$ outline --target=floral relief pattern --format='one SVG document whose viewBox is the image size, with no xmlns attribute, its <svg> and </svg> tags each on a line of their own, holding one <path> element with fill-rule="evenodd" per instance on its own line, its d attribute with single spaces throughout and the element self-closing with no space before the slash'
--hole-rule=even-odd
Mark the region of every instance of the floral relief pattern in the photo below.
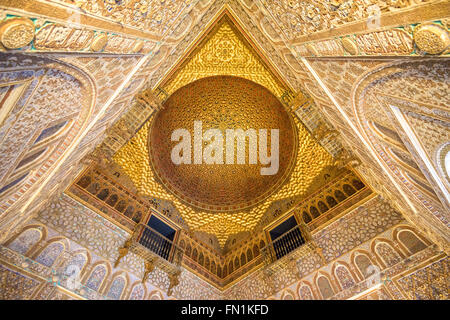
<svg viewBox="0 0 450 320">
<path fill-rule="evenodd" d="M 339 27 L 353 22 L 370 20 L 378 10 L 382 13 L 406 8 L 420 1 L 398 1 L 356 0 L 332 1 L 310 0 L 293 1 L 291 0 L 262 0 L 263 4 L 274 16 L 277 21 L 289 40 L 293 40 L 302 36 Z M 422 0 L 421 2 L 429 2 L 426 0 Z"/>
</svg>

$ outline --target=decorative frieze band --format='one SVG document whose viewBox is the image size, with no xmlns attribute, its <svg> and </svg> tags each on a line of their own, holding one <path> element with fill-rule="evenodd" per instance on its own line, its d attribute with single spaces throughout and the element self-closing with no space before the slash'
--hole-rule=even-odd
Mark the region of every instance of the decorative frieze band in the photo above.
<svg viewBox="0 0 450 320">
<path fill-rule="evenodd" d="M 308 42 L 295 46 L 294 50 L 303 57 L 353 56 L 390 56 L 394 55 L 411 56 L 422 56 L 427 54 L 438 55 L 448 55 L 450 52 L 450 36 L 447 24 L 443 21 L 436 21 L 418 24 L 412 24 L 405 26 L 356 34 L 347 35 L 325 40 Z"/>
<path fill-rule="evenodd" d="M 69 22 L 65 24 L 60 23 L 38 18 L 26 17 L 22 17 L 10 14 L 5 11 L 0 14 L 0 50 L 16 50 L 32 52 L 46 52 L 50 51 L 57 52 L 77 52 L 81 53 L 96 52 L 119 54 L 150 54 L 155 48 L 158 42 L 140 38 L 136 38 L 115 33 L 92 29 L 84 27 L 79 27 Z"/>
</svg>

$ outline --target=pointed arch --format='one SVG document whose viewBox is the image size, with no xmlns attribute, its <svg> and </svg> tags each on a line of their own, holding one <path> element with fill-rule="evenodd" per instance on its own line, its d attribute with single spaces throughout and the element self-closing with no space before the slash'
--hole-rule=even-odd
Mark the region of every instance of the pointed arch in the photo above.
<svg viewBox="0 0 450 320">
<path fill-rule="evenodd" d="M 296 296 L 294 292 L 293 291 L 289 289 L 285 289 L 282 293 L 281 296 L 281 300 L 296 300 Z"/>
<path fill-rule="evenodd" d="M 333 284 L 332 283 L 331 277 L 326 273 L 322 271 L 320 271 L 315 275 L 314 280 L 314 282 L 317 288 L 317 289 L 321 296 L 321 298 L 325 300 L 330 298 L 336 294 L 337 290 Z"/>
<path fill-rule="evenodd" d="M 371 270 L 371 266 L 379 267 L 378 263 L 375 262 L 370 256 L 369 252 L 368 252 L 364 250 L 358 249 L 351 254 L 351 258 L 350 259 L 355 269 L 358 273 L 359 278 L 362 280 L 367 278 L 371 276 L 372 274 L 370 270 Z"/>
<path fill-rule="evenodd" d="M 109 298 L 116 300 L 120 300 L 126 291 L 127 286 L 129 282 L 127 274 L 123 272 L 119 272 L 112 276 L 112 280 L 107 290 L 106 291 L 106 296 Z"/>
<path fill-rule="evenodd" d="M 400 262 L 403 258 L 399 252 L 395 249 L 395 247 L 391 241 L 387 239 L 382 239 L 378 238 L 373 240 L 371 246 L 374 253 L 379 259 L 382 263 L 384 267 L 390 267 Z"/>
<path fill-rule="evenodd" d="M 132 284 L 130 292 L 129 300 L 144 300 L 147 296 L 147 290 L 146 285 L 141 282 L 143 281 L 136 281 L 136 282 Z"/>
<path fill-rule="evenodd" d="M 157 290 L 153 290 L 155 291 L 150 292 L 148 300 L 164 300 L 164 295 L 160 292 L 162 291 Z"/>
<path fill-rule="evenodd" d="M 356 284 L 357 280 L 356 276 L 353 273 L 350 269 L 347 263 L 346 263 L 342 261 L 338 261 L 334 263 L 332 268 L 332 272 L 337 280 L 339 286 L 340 286 L 341 290 L 345 290 L 350 288 L 352 287 Z"/>
<path fill-rule="evenodd" d="M 406 253 L 411 255 L 423 250 L 429 246 L 430 242 L 426 238 L 422 236 L 415 230 L 411 226 L 402 225 L 397 227 L 393 231 L 393 238 L 399 245 L 404 251 Z"/>
<path fill-rule="evenodd" d="M 60 237 L 56 237 L 58 238 L 50 239 L 42 249 L 34 255 L 34 259 L 38 262 L 48 267 L 53 267 L 56 262 L 58 258 L 62 255 L 64 251 L 69 250 L 69 243 L 67 239 Z"/>
<path fill-rule="evenodd" d="M 85 283 L 86 287 L 98 292 L 102 292 L 102 290 L 105 284 L 105 281 L 109 276 L 111 272 L 111 267 L 108 261 L 97 261 L 93 266 L 90 273 L 87 276 Z"/>
<path fill-rule="evenodd" d="M 33 252 L 37 246 L 45 240 L 47 236 L 47 228 L 42 225 L 28 225 L 23 228 L 18 234 L 10 238 L 4 245 L 14 251 L 26 256 Z"/>
<path fill-rule="evenodd" d="M 312 287 L 310 283 L 306 281 L 302 281 L 298 283 L 297 288 L 297 296 L 298 296 L 300 300 L 315 300 L 315 297 L 313 293 Z"/>
</svg>

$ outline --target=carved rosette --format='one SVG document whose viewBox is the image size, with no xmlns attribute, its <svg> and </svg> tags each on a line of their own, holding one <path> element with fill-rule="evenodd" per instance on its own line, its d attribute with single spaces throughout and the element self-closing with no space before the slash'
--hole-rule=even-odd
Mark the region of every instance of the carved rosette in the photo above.
<svg viewBox="0 0 450 320">
<path fill-rule="evenodd" d="M 35 33 L 35 27 L 33 21 L 27 18 L 15 18 L 4 21 L 0 26 L 0 41 L 3 46 L 8 49 L 18 49 L 27 46 L 34 39 Z"/>
<path fill-rule="evenodd" d="M 437 24 L 423 24 L 416 27 L 414 31 L 414 39 L 415 43 L 419 49 L 427 53 L 432 54 L 438 54 L 442 53 L 447 50 L 450 44 L 450 37 L 448 31 L 443 27 Z"/>
<path fill-rule="evenodd" d="M 91 50 L 97 52 L 98 52 L 104 49 L 108 41 L 108 38 L 106 34 L 98 34 L 94 39 L 91 44 Z"/>
<path fill-rule="evenodd" d="M 359 50 L 357 44 L 351 38 L 347 37 L 341 39 L 342 44 L 344 48 L 349 54 L 353 55 L 357 55 L 359 52 Z"/>
</svg>

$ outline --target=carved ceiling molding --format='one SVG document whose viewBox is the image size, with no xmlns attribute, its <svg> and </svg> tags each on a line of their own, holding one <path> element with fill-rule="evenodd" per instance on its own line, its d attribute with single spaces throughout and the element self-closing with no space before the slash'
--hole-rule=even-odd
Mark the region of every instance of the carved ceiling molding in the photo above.
<svg viewBox="0 0 450 320">
<path fill-rule="evenodd" d="M 330 39 L 350 34 L 355 34 L 377 28 L 389 28 L 401 25 L 406 25 L 423 21 L 431 21 L 442 18 L 442 12 L 449 12 L 449 5 L 447 1 L 441 1 L 425 0 L 418 3 L 410 1 L 382 2 L 374 0 L 366 1 L 334 1 L 326 2 L 317 0 L 309 1 L 304 0 L 300 1 L 277 0 L 273 1 L 262 0 L 262 4 L 269 14 L 276 20 L 286 39 L 290 45 L 298 45 L 306 42 Z"/>
<path fill-rule="evenodd" d="M 3 0 L 1 7 L 13 10 L 19 14 L 25 13 L 60 23 L 69 23 L 80 26 L 85 26 L 93 29 L 97 29 L 155 41 L 159 41 L 167 36 L 180 21 L 181 17 L 194 7 L 199 1 L 175 1 L 170 5 L 173 7 L 161 8 L 165 4 L 160 2 L 152 2 L 150 9 L 147 5 L 147 11 L 143 12 L 143 4 L 140 4 L 138 0 L 129 0 L 118 3 L 106 2 L 99 0 L 79 0 L 75 4 L 71 1 L 67 0 Z M 142 6 L 138 10 L 140 17 L 132 17 L 135 4 Z M 155 19 L 148 19 L 147 15 L 149 10 Z M 162 19 L 156 19 L 159 15 Z"/>
<path fill-rule="evenodd" d="M 181 11 L 173 12 L 174 16 L 173 20 L 163 33 L 154 35 L 143 32 L 139 28 L 131 29 L 120 23 L 95 17 L 87 11 L 72 4 L 61 4 L 38 0 L 8 2 L 0 4 L 0 43 L 4 43 L 0 50 L 12 49 L 29 52 L 69 52 L 92 53 L 129 54 L 146 54 L 151 55 L 157 52 L 163 43 L 173 44 L 179 42 L 192 26 L 193 16 L 201 15 L 205 5 L 198 0 L 189 4 Z M 83 7 L 84 3 L 76 4 Z M 125 11 L 130 11 L 128 7 Z"/>
<path fill-rule="evenodd" d="M 432 23 L 410 24 L 405 26 L 386 29 L 363 33 L 346 35 L 332 39 L 309 42 L 300 45 L 294 46 L 294 50 L 302 57 L 323 57 L 378 56 L 422 56 L 428 54 L 449 55 L 448 47 L 450 42 L 448 28 L 443 19 Z"/>
</svg>

